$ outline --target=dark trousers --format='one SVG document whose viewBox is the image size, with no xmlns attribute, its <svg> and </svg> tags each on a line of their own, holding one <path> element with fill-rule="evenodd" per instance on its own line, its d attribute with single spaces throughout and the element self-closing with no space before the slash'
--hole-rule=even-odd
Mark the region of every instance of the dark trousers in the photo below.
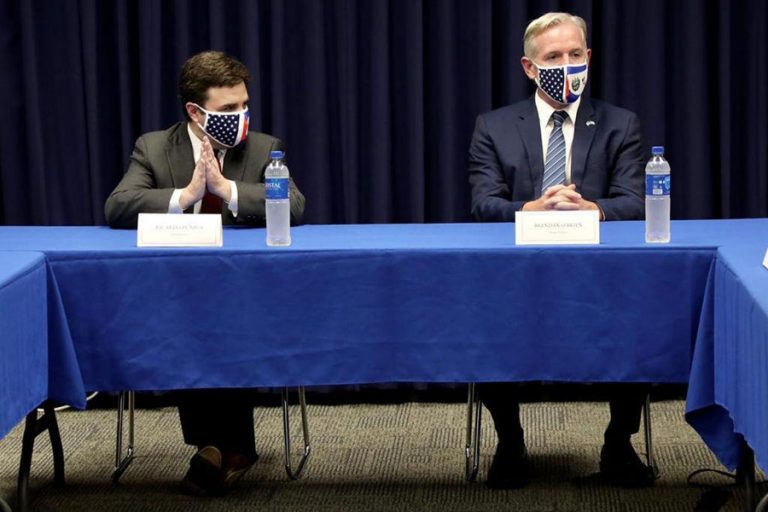
<svg viewBox="0 0 768 512">
<path fill-rule="evenodd" d="M 201 448 L 205 446 L 215 446 L 225 453 L 242 454 L 252 458 L 256 457 L 253 413 L 254 403 L 252 390 L 232 389 L 188 390 L 177 392 L 177 397 L 180 420 L 185 443 Z"/>
<path fill-rule="evenodd" d="M 512 448 L 520 446 L 523 441 L 523 431 L 520 421 L 519 411 L 520 393 L 520 385 L 516 383 L 488 383 L 479 386 L 479 395 L 484 404 L 492 415 L 499 440 L 499 444 Z M 646 384 L 617 384 L 609 386 L 607 393 L 609 397 L 610 421 L 604 435 L 604 442 L 609 445 L 626 443 L 630 441 L 631 436 L 639 431 L 642 409 L 648 389 Z"/>
</svg>

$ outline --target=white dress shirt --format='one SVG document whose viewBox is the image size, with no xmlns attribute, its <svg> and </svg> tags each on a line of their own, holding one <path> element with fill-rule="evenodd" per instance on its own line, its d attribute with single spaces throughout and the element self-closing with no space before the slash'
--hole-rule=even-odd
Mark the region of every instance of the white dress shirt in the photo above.
<svg viewBox="0 0 768 512">
<path fill-rule="evenodd" d="M 581 97 L 575 102 L 560 110 L 566 111 L 567 115 L 562 124 L 562 130 L 565 141 L 566 151 L 565 171 L 566 177 L 565 185 L 571 184 L 572 143 L 574 136 L 575 121 L 580 103 Z M 535 96 L 535 103 L 538 114 L 541 132 L 542 148 L 542 152 L 544 164 L 546 163 L 547 153 L 550 136 L 554 127 L 554 122 L 552 119 L 552 115 L 555 109 L 541 99 L 538 90 Z"/>
<path fill-rule="evenodd" d="M 202 141 L 194 134 L 189 123 L 187 123 L 187 128 L 193 151 L 193 158 L 196 165 L 202 153 Z M 238 209 L 238 196 L 236 183 L 232 180 L 226 180 L 230 183 L 231 194 L 230 201 L 226 204 L 233 216 L 237 217 Z M 171 197 L 169 204 L 168 213 L 184 213 L 179 203 L 183 189 L 175 189 Z M 226 149 L 220 150 L 218 156 L 220 167 L 223 174 L 224 161 Z M 202 199 L 194 204 L 193 211 L 195 214 L 199 213 L 202 205 Z"/>
</svg>

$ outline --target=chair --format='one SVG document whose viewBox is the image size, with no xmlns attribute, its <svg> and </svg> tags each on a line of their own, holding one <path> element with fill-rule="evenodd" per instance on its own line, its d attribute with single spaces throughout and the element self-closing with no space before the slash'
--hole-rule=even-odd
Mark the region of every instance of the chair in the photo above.
<svg viewBox="0 0 768 512">
<path fill-rule="evenodd" d="M 465 450 L 465 477 L 468 482 L 476 481 L 479 470 L 482 410 L 482 402 L 477 395 L 476 388 L 476 383 L 468 383 L 467 412 L 467 424 Z M 659 471 L 654 454 L 652 440 L 652 424 L 651 417 L 650 394 L 646 394 L 646 398 L 643 407 L 643 420 L 646 451 L 646 463 L 653 470 L 654 477 L 658 477 Z"/>
<path fill-rule="evenodd" d="M 114 484 L 118 483 L 120 478 L 135 458 L 134 443 L 135 409 L 135 391 L 123 391 L 118 394 L 117 417 L 116 445 L 115 458 L 115 466 L 112 475 L 112 480 Z M 127 405 L 128 412 L 128 443 L 126 455 L 123 457 L 123 433 L 124 413 Z"/>
<path fill-rule="evenodd" d="M 301 478 L 311 452 L 308 423 L 306 408 L 305 388 L 300 385 L 297 389 L 301 414 L 303 446 L 303 451 L 295 472 L 292 468 L 292 453 L 289 414 L 289 399 L 287 387 L 282 388 L 282 405 L 284 436 L 284 444 L 285 466 L 286 473 L 290 480 L 296 480 Z"/>
<path fill-rule="evenodd" d="M 475 482 L 479 469 L 481 430 L 482 410 L 482 401 L 476 396 L 476 383 L 468 383 L 467 413 L 467 421 L 465 451 L 465 477 L 468 482 Z M 474 440 L 473 437 L 473 422 L 474 424 Z M 474 409 L 474 419 L 473 416 L 473 407 Z"/>
<path fill-rule="evenodd" d="M 112 480 L 114 484 L 119 483 L 120 478 L 135 458 L 134 432 L 135 420 L 135 391 L 122 391 L 118 396 L 115 465 L 112 474 Z M 281 397 L 284 433 L 285 469 L 289 479 L 294 480 L 301 478 L 310 455 L 311 451 L 306 405 L 305 389 L 302 385 L 297 388 L 300 408 L 302 426 L 303 452 L 294 471 L 292 461 L 292 449 L 290 427 L 289 402 L 289 391 L 287 387 L 282 388 Z M 128 413 L 128 437 L 127 450 L 123 454 L 124 422 L 124 416 L 126 408 Z"/>
</svg>

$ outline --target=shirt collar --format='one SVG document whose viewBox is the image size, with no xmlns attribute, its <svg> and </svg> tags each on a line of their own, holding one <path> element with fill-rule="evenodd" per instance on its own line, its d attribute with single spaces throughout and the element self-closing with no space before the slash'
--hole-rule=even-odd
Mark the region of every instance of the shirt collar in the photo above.
<svg viewBox="0 0 768 512">
<path fill-rule="evenodd" d="M 568 115 L 568 119 L 570 119 L 571 123 L 575 125 L 575 121 L 582 97 L 579 97 L 576 102 L 569 104 L 562 109 L 555 109 L 543 100 L 537 92 L 535 95 L 535 103 L 539 118 L 540 126 L 543 131 L 550 121 L 552 114 L 555 110 L 564 110 Z"/>
<path fill-rule="evenodd" d="M 187 122 L 187 129 L 191 143 L 193 152 L 193 156 L 195 163 L 199 160 L 202 150 L 202 142 L 197 136 L 194 132 L 191 127 L 191 123 Z M 221 149 L 223 150 L 218 150 L 219 158 L 220 162 L 223 162 L 224 157 L 226 153 L 226 149 Z"/>
</svg>

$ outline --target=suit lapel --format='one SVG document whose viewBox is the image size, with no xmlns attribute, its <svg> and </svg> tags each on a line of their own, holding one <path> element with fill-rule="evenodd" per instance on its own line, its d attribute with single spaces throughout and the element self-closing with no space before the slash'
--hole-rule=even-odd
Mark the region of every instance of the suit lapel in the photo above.
<svg viewBox="0 0 768 512">
<path fill-rule="evenodd" d="M 584 178 L 586 162 L 597 128 L 598 120 L 591 102 L 587 99 L 583 99 L 577 114 L 577 119 L 574 128 L 574 137 L 572 149 L 571 178 L 571 182 L 575 184 L 577 191 L 580 191 Z"/>
<path fill-rule="evenodd" d="M 534 197 L 537 198 L 541 196 L 544 167 L 541 136 L 541 132 L 538 115 L 533 97 L 529 103 L 529 108 L 520 114 L 520 121 L 518 127 L 528 158 L 528 166 L 530 174 L 530 179 L 534 189 Z"/>
<path fill-rule="evenodd" d="M 185 188 L 192 179 L 195 165 L 193 151 L 186 124 L 181 122 L 169 137 L 169 144 L 166 150 L 167 158 L 174 186 L 178 188 Z M 243 181 L 247 143 L 227 151 L 225 157 L 223 171 L 227 179 Z"/>
<path fill-rule="evenodd" d="M 246 149 L 249 142 L 247 139 L 246 142 L 234 148 L 227 150 L 224 160 L 223 173 L 227 179 L 237 181 L 244 181 Z"/>
<path fill-rule="evenodd" d="M 184 188 L 190 183 L 194 170 L 195 165 L 192 147 L 188 132 L 186 123 L 179 123 L 178 127 L 169 137 L 169 144 L 166 150 L 168 163 L 173 183 L 175 188 Z"/>
</svg>

